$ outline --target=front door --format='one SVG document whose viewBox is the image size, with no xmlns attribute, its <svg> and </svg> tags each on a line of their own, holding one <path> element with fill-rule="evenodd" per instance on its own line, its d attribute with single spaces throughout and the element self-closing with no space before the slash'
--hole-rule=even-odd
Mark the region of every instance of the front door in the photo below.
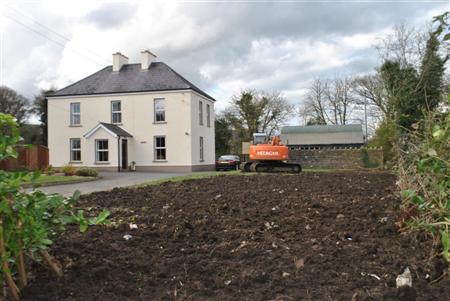
<svg viewBox="0 0 450 301">
<path fill-rule="evenodd" d="M 121 142 L 121 154 L 122 152 L 121 161 L 122 161 L 121 163 L 123 171 L 128 169 L 128 154 L 127 139 L 122 139 Z"/>
</svg>

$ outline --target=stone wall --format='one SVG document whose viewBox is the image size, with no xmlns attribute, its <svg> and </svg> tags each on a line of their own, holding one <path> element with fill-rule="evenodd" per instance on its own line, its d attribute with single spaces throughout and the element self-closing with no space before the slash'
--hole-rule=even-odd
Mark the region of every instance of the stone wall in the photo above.
<svg viewBox="0 0 450 301">
<path fill-rule="evenodd" d="M 311 148 L 309 149 L 290 149 L 290 161 L 300 163 L 303 168 L 341 168 L 345 169 L 350 168 L 364 168 L 383 167 L 383 152 L 381 148 L 349 148 L 345 149 L 339 148 Z"/>
</svg>

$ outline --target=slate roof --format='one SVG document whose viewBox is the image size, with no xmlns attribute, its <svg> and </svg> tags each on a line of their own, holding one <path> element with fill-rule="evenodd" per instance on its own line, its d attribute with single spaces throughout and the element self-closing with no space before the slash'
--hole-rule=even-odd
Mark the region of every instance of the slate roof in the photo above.
<svg viewBox="0 0 450 301">
<path fill-rule="evenodd" d="M 83 79 L 53 93 L 50 97 L 55 96 L 68 96 L 85 95 L 108 94 L 119 93 L 142 92 L 164 91 L 175 90 L 192 90 L 214 101 L 216 100 L 204 92 L 175 71 L 163 62 L 153 62 L 147 70 L 141 70 L 141 64 L 124 64 L 119 72 L 112 72 L 112 66 L 108 66 L 101 70 Z"/>
<path fill-rule="evenodd" d="M 133 137 L 133 136 L 123 129 L 118 126 L 117 125 L 108 123 L 100 122 L 100 124 L 107 128 L 109 130 L 117 135 L 117 136 L 122 137 Z"/>
</svg>

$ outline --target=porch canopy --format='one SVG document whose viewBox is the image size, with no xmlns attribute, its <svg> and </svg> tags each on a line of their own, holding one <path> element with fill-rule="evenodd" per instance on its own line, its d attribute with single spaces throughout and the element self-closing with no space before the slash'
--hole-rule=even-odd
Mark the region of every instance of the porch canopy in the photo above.
<svg viewBox="0 0 450 301">
<path fill-rule="evenodd" d="M 100 122 L 99 124 L 85 134 L 84 137 L 87 139 L 97 131 L 100 129 L 103 129 L 109 133 L 114 137 L 119 138 L 117 137 L 121 137 L 128 138 L 126 137 L 132 138 L 133 136 L 129 133 L 117 125 L 108 123 Z"/>
<path fill-rule="evenodd" d="M 127 148 L 127 143 L 124 150 L 123 148 L 121 153 L 121 138 L 132 138 L 133 136 L 129 133 L 117 125 L 108 123 L 101 122 L 85 134 L 84 137 L 88 139 L 96 132 L 101 129 L 105 131 L 115 138 L 117 138 L 117 154 L 118 152 L 117 161 L 118 171 L 121 172 L 121 161 L 123 158 L 127 158 L 127 154 L 124 154 L 124 152 L 128 153 Z M 126 140 L 123 141 L 126 143 Z M 127 159 L 124 160 L 127 161 Z"/>
</svg>

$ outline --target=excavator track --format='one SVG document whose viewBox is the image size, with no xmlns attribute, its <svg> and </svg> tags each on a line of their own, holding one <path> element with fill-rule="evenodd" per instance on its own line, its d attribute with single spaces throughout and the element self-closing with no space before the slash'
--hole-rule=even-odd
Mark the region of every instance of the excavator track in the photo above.
<svg viewBox="0 0 450 301">
<path fill-rule="evenodd" d="M 244 172 L 255 172 L 278 173 L 300 173 L 302 169 L 300 164 L 292 163 L 278 162 L 280 161 L 270 162 L 272 161 L 260 162 L 257 161 L 253 162 L 244 162 L 241 166 L 241 170 Z"/>
</svg>

